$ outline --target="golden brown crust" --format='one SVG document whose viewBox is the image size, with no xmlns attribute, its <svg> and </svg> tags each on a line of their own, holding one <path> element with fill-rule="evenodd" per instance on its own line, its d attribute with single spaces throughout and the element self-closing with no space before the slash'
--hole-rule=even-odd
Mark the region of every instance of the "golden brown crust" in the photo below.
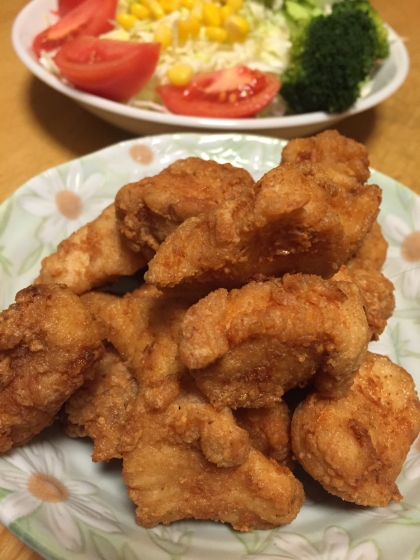
<svg viewBox="0 0 420 560">
<path fill-rule="evenodd" d="M 189 157 L 175 162 L 156 175 L 125 186 L 117 193 L 116 200 L 117 215 L 120 222 L 121 231 L 126 238 L 129 246 L 134 251 L 139 251 L 151 258 L 158 249 L 162 241 L 186 219 L 198 215 L 215 207 L 225 198 L 232 198 L 254 182 L 251 176 L 246 170 L 228 164 L 220 164 L 212 160 L 206 160 L 196 157 Z"/>
<path fill-rule="evenodd" d="M 274 280 L 263 283 L 251 283 L 238 290 L 228 291 L 221 289 L 211 293 L 188 310 L 182 323 L 179 346 L 180 359 L 190 370 L 198 386 L 216 407 L 224 406 L 257 408 L 271 406 L 280 400 L 284 392 L 298 385 L 303 386 L 313 375 L 317 386 L 324 394 L 337 396 L 346 393 L 366 353 L 370 334 L 358 289 L 352 282 L 337 282 L 324 280 L 315 275 L 284 275 L 283 280 Z"/>
<path fill-rule="evenodd" d="M 291 163 L 306 162 L 310 168 L 316 167 L 321 168 L 324 173 L 340 187 L 340 191 L 337 197 L 332 201 L 332 205 L 339 216 L 351 248 L 350 252 L 352 255 L 358 251 L 365 236 L 370 230 L 378 214 L 381 200 L 381 189 L 376 185 L 366 183 L 370 175 L 368 154 L 366 149 L 362 144 L 341 135 L 336 131 L 328 130 L 312 137 L 295 139 L 290 141 L 285 147 L 282 153 L 282 163 Z"/>
<path fill-rule="evenodd" d="M 368 323 L 372 331 L 372 340 L 377 340 L 384 330 L 390 317 L 391 317 L 395 307 L 394 284 L 384 276 L 382 272 L 371 268 L 367 262 L 365 266 L 354 266 L 349 269 L 353 281 L 359 288 L 365 310 Z"/>
<path fill-rule="evenodd" d="M 274 459 L 280 464 L 292 469 L 293 465 L 290 437 L 290 430 L 291 414 L 285 402 L 280 402 L 269 408 L 249 409 L 239 409 L 234 412 L 234 416 L 239 426 L 247 430 L 250 438 L 251 445 L 257 450 L 267 457 Z"/>
<path fill-rule="evenodd" d="M 298 138 L 289 141 L 282 151 L 281 163 L 307 162 L 322 167 L 335 183 L 341 186 L 348 192 L 359 191 L 361 185 L 365 184 L 370 176 L 368 152 L 365 146 L 340 134 L 335 130 L 327 130 L 307 138 Z"/>
<path fill-rule="evenodd" d="M 145 266 L 147 262 L 143 256 L 133 252 L 127 247 L 124 239 L 118 231 L 114 203 L 103 211 L 98 218 L 82 227 L 60 243 L 56 251 L 43 259 L 40 274 L 34 283 L 47 283 L 54 282 L 65 283 L 73 291 L 79 295 L 95 287 L 101 286 L 116 280 L 122 276 L 130 276 Z"/>
<path fill-rule="evenodd" d="M 228 409 L 215 411 L 197 391 L 191 387 L 182 390 L 177 399 L 164 411 L 146 411 L 139 402 L 135 425 L 139 436 L 137 445 L 123 454 L 123 476 L 128 488 L 129 497 L 137 504 L 136 515 L 137 522 L 144 527 L 152 527 L 160 523 L 166 524 L 179 519 L 208 519 L 231 523 L 237 530 L 246 531 L 259 528 L 266 529 L 290 522 L 297 514 L 304 500 L 303 487 L 287 468 L 265 457 L 250 446 L 247 432 L 238 427 Z"/>
<path fill-rule="evenodd" d="M 178 358 L 178 335 L 181 322 L 189 306 L 188 302 L 180 298 L 172 298 L 164 295 L 153 286 L 145 285 L 121 298 L 108 294 L 91 292 L 81 297 L 99 324 L 103 337 L 117 349 L 125 364 L 132 372 L 139 385 L 140 390 L 144 392 L 146 400 L 152 408 L 164 407 L 175 398 L 179 390 L 178 381 L 186 369 Z"/>
<path fill-rule="evenodd" d="M 310 475 L 322 484 L 327 491 L 348 501 L 367 506 L 386 506 L 390 500 L 399 501 L 402 497 L 395 483 L 409 449 L 420 429 L 420 403 L 411 376 L 402 368 L 392 363 L 387 357 L 368 353 L 347 396 L 335 400 L 324 398 L 315 392 L 298 406 L 292 418 L 292 447 L 296 458 Z"/>
<path fill-rule="evenodd" d="M 52 423 L 62 405 L 68 398 L 84 381 L 86 370 L 101 354 L 103 350 L 99 334 L 88 311 L 79 298 L 63 285 L 50 284 L 27 287 L 16 294 L 16 302 L 0 314 L 0 451 L 4 452 L 14 445 L 19 445 L 26 442 L 33 436 Z"/>
<path fill-rule="evenodd" d="M 363 263 L 368 262 L 371 267 L 376 270 L 381 270 L 385 262 L 388 246 L 388 244 L 383 235 L 381 227 L 379 223 L 375 221 L 372 226 L 371 230 L 366 235 L 358 251 L 345 265 L 350 269 L 354 266 L 357 267 L 360 261 Z"/>
<path fill-rule="evenodd" d="M 89 375 L 83 386 L 73 393 L 65 405 L 66 419 L 64 428 L 67 434 L 72 437 L 83 437 L 88 436 L 95 442 L 92 457 L 93 461 L 108 461 L 113 458 L 120 458 L 119 445 L 127 420 L 130 406 L 137 396 L 138 386 L 131 372 L 123 363 L 118 354 L 112 347 L 108 347 L 103 357 L 90 367 Z"/>
<path fill-rule="evenodd" d="M 149 263 L 149 269 L 145 276 L 146 281 L 161 288 L 181 287 L 204 294 L 219 287 L 231 288 L 242 286 L 252 280 L 299 272 L 331 277 L 349 257 L 351 251 L 338 215 L 332 206 L 338 187 L 320 172 L 313 176 L 307 173 L 307 164 L 290 165 L 285 164 L 268 172 L 256 183 L 234 199 L 222 201 L 217 208 L 187 220 L 163 242 L 155 256 Z"/>
</svg>

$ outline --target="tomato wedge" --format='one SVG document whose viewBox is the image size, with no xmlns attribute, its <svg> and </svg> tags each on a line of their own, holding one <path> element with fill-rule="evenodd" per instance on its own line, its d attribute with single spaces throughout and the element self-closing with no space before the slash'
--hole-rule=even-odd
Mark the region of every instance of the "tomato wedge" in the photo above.
<svg viewBox="0 0 420 560">
<path fill-rule="evenodd" d="M 58 0 L 58 13 L 60 17 L 64 16 L 69 12 L 78 6 L 82 3 L 86 1 L 87 0 Z"/>
<path fill-rule="evenodd" d="M 83 34 L 97 36 L 114 28 L 112 22 L 115 17 L 118 0 L 86 0 L 70 11 L 56 23 L 44 30 L 35 37 L 32 46 L 35 54 L 39 57 L 42 50 L 50 51 L 58 48 L 62 45 L 76 37 Z"/>
<path fill-rule="evenodd" d="M 166 106 L 173 113 L 185 115 L 215 118 L 242 118 L 254 116 L 269 104 L 280 89 L 280 81 L 275 77 L 257 70 L 253 70 L 245 66 L 239 66 L 230 69 L 200 74 L 193 77 L 188 86 L 163 85 L 155 88 Z"/>
<path fill-rule="evenodd" d="M 86 92 L 117 101 L 125 101 L 139 91 L 151 78 L 158 62 L 160 51 L 160 43 L 138 43 L 115 40 L 102 39 L 92 36 L 83 35 L 63 45 L 53 58 L 62 75 L 77 88 Z"/>
</svg>

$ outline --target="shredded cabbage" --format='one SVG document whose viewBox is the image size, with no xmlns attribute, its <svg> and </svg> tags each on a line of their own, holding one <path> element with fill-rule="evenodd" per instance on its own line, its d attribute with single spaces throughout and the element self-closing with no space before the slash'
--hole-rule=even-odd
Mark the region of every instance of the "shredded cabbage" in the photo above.
<svg viewBox="0 0 420 560">
<path fill-rule="evenodd" d="M 249 23 L 249 32 L 244 42 L 218 42 L 209 40 L 206 36 L 204 26 L 196 38 L 178 42 L 176 32 L 178 19 L 187 17 L 190 12 L 185 8 L 181 8 L 157 20 L 138 20 L 128 32 L 117 24 L 115 29 L 103 35 L 103 37 L 128 41 L 150 42 L 154 40 L 154 32 L 157 26 L 165 22 L 173 31 L 173 43 L 161 51 L 160 59 L 153 78 L 149 83 L 130 103 L 150 109 L 158 109 L 160 101 L 154 90 L 156 85 L 168 83 L 167 70 L 177 63 L 182 62 L 190 65 L 194 73 L 214 71 L 241 65 L 280 76 L 288 64 L 288 55 L 291 45 L 288 26 L 280 9 L 284 0 L 276 0 L 274 9 L 270 9 L 260 2 L 253 0 L 246 0 L 238 13 Z M 118 12 L 127 13 L 131 0 L 119 0 Z M 276 115 L 283 112 L 277 102 L 275 110 Z"/>
</svg>

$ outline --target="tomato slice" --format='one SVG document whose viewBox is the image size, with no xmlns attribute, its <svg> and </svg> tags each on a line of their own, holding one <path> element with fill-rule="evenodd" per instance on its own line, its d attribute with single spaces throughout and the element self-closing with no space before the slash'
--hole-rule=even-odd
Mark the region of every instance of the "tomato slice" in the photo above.
<svg viewBox="0 0 420 560">
<path fill-rule="evenodd" d="M 58 13 L 60 17 L 64 16 L 69 12 L 78 6 L 82 3 L 86 1 L 87 0 L 58 0 Z"/>
<path fill-rule="evenodd" d="M 86 0 L 70 11 L 56 23 L 52 25 L 37 35 L 34 39 L 32 47 L 36 55 L 39 57 L 42 50 L 50 51 L 58 48 L 62 45 L 76 37 L 83 34 L 97 36 L 114 28 L 112 22 L 115 17 L 118 0 Z"/>
<path fill-rule="evenodd" d="M 117 101 L 125 101 L 139 91 L 151 78 L 158 62 L 160 51 L 160 43 L 138 43 L 115 40 L 102 39 L 92 36 L 83 35 L 63 45 L 53 58 L 62 75 L 77 88 L 86 92 Z"/>
<path fill-rule="evenodd" d="M 183 115 L 216 118 L 242 118 L 254 116 L 269 104 L 280 89 L 280 81 L 275 77 L 257 70 L 253 70 L 245 66 L 239 66 L 230 69 L 200 74 L 194 77 L 187 86 L 162 85 L 155 89 L 162 99 L 167 108 L 174 113 Z"/>
</svg>

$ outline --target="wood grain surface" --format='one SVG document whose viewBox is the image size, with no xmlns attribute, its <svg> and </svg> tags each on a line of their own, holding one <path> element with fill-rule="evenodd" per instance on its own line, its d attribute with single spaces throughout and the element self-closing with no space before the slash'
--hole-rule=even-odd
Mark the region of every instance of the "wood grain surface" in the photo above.
<svg viewBox="0 0 420 560">
<path fill-rule="evenodd" d="M 0 1 L 0 51 L 2 55 L 2 86 L 0 90 L 0 203 L 27 180 L 49 168 L 134 136 L 104 122 L 87 112 L 72 101 L 34 78 L 16 57 L 11 44 L 11 30 L 14 19 L 27 0 Z M 340 132 L 365 144 L 369 150 L 371 165 L 378 170 L 396 179 L 420 194 L 419 164 L 420 154 L 420 0 L 371 0 L 384 19 L 405 39 L 411 62 L 408 78 L 396 93 L 377 107 L 343 121 L 337 128 Z M 0 525 L 0 560 L 40 560 L 40 556 L 21 543 L 5 528 Z"/>
</svg>

